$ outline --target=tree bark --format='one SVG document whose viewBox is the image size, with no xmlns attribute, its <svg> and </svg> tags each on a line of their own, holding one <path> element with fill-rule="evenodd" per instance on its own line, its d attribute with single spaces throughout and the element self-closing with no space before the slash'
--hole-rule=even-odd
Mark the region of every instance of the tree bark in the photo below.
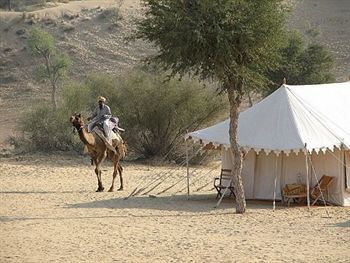
<svg viewBox="0 0 350 263">
<path fill-rule="evenodd" d="M 56 94 L 57 88 L 56 83 L 52 82 L 51 85 L 52 83 L 52 87 L 51 98 L 54 110 L 57 110 L 57 101 L 56 96 L 57 98 Z"/>
<path fill-rule="evenodd" d="M 12 9 L 12 4 L 11 0 L 7 0 L 8 11 L 11 11 Z"/>
<path fill-rule="evenodd" d="M 43 55 L 45 59 L 45 64 L 48 76 L 50 80 L 52 88 L 51 95 L 51 100 L 53 108 L 55 111 L 57 108 L 56 92 L 57 88 L 56 83 L 54 78 L 54 74 L 51 69 L 51 54 L 47 51 L 46 50 L 43 54 Z"/>
<path fill-rule="evenodd" d="M 236 213 L 243 214 L 246 210 L 246 204 L 244 190 L 242 181 L 241 174 L 243 163 L 243 156 L 239 146 L 237 138 L 238 126 L 239 108 L 241 104 L 242 100 L 242 93 L 230 84 L 230 85 L 227 89 L 228 97 L 230 105 L 230 127 L 229 131 L 231 148 L 233 159 L 233 177 L 234 191 L 236 198 Z"/>
</svg>

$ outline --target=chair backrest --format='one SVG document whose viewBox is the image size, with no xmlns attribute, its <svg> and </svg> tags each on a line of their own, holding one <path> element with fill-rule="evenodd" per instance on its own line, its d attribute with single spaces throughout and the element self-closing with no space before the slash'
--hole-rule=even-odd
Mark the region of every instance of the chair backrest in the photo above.
<svg viewBox="0 0 350 263">
<path fill-rule="evenodd" d="M 328 186 L 330 185 L 334 178 L 334 177 L 323 175 L 318 182 L 314 187 L 311 192 L 311 196 L 314 198 L 320 195 L 321 193 L 322 192 L 326 192 L 324 191 L 328 190 Z"/>
<path fill-rule="evenodd" d="M 220 179 L 220 185 L 228 185 L 228 184 L 231 180 L 231 186 L 233 183 L 231 179 L 232 179 L 232 173 L 231 169 L 223 169 L 221 170 Z"/>
<path fill-rule="evenodd" d="M 318 184 L 319 186 L 319 187 L 322 191 L 327 189 L 327 188 L 330 184 L 334 178 L 334 177 L 323 175 L 316 186 L 314 186 L 318 188 Z"/>
</svg>

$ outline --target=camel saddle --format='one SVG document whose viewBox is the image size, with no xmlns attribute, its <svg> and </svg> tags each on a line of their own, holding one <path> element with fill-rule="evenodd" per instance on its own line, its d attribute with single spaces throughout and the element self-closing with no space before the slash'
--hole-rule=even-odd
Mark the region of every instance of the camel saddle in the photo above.
<svg viewBox="0 0 350 263">
<path fill-rule="evenodd" d="M 93 129 L 92 131 L 96 133 L 104 142 L 107 148 L 114 152 L 115 154 L 116 150 L 114 146 L 113 148 L 113 144 L 119 145 L 119 144 L 123 143 L 123 140 L 119 133 L 111 132 L 111 138 L 107 139 L 105 135 L 103 129 L 98 125 L 96 125 Z"/>
</svg>

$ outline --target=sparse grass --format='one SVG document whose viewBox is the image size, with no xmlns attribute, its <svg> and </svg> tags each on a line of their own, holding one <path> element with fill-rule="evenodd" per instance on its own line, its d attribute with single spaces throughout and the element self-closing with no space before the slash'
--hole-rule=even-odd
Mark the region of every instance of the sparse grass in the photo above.
<svg viewBox="0 0 350 263">
<path fill-rule="evenodd" d="M 108 21 L 115 25 L 117 25 L 119 21 L 123 19 L 122 14 L 121 16 L 121 11 L 119 7 L 111 7 L 113 8 L 108 8 L 103 10 L 99 16 L 100 18 Z"/>
<path fill-rule="evenodd" d="M 52 6 L 58 3 L 68 3 L 75 0 L 19 0 L 15 1 L 12 1 L 12 9 L 19 12 L 24 11 L 30 12 L 39 10 L 49 6 Z M 3 6 L 4 10 L 6 10 L 5 6 Z M 1 11 L 1 7 L 0 9 Z"/>
<path fill-rule="evenodd" d="M 65 32 L 72 32 L 75 28 L 75 26 L 69 23 L 64 23 L 61 25 L 61 29 Z"/>
<path fill-rule="evenodd" d="M 305 33 L 307 35 L 313 38 L 314 38 L 320 35 L 320 31 L 316 28 L 309 28 L 311 29 L 307 29 Z"/>
<path fill-rule="evenodd" d="M 28 5 L 21 5 L 14 9 L 17 11 L 24 12 L 31 12 L 39 10 L 45 7 L 45 3 L 38 3 L 40 4 Z"/>
</svg>

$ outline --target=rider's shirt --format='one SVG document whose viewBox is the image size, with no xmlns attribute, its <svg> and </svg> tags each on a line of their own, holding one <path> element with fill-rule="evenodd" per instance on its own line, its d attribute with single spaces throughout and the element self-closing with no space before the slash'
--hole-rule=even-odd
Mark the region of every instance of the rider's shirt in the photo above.
<svg viewBox="0 0 350 263">
<path fill-rule="evenodd" d="M 92 120 L 90 121 L 94 122 L 98 122 L 107 119 L 111 117 L 111 111 L 109 106 L 105 104 L 103 104 L 101 110 L 99 106 L 96 107 L 91 117 Z"/>
</svg>

